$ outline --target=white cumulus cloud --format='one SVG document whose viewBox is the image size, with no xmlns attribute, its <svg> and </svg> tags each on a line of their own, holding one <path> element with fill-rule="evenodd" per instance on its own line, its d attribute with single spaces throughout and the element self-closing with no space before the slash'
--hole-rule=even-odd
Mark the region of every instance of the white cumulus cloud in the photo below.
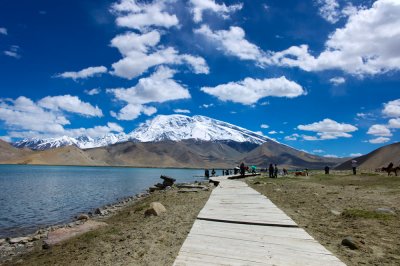
<svg viewBox="0 0 400 266">
<path fill-rule="evenodd" d="M 336 85 L 340 85 L 346 82 L 345 78 L 341 77 L 333 77 L 335 78 L 331 78 L 330 81 L 332 84 L 338 86 Z"/>
<path fill-rule="evenodd" d="M 323 140 L 336 139 L 341 137 L 348 138 L 352 137 L 352 135 L 348 133 L 358 130 L 358 128 L 350 124 L 343 123 L 339 123 L 331 119 L 326 118 L 321 121 L 306 125 L 298 125 L 297 127 L 299 130 L 316 132 L 318 134 L 315 136 L 303 136 L 303 139 L 308 140 Z"/>
<path fill-rule="evenodd" d="M 265 124 L 261 124 L 260 127 L 264 129 L 270 128 L 269 127 L 269 125 Z"/>
<path fill-rule="evenodd" d="M 319 7 L 319 14 L 326 20 L 331 23 L 335 23 L 340 19 L 341 15 L 340 6 L 337 0 L 316 0 L 316 2 Z"/>
<path fill-rule="evenodd" d="M 190 0 L 191 7 L 191 11 L 194 15 L 193 20 L 196 22 L 201 22 L 202 20 L 203 12 L 206 11 L 210 11 L 215 13 L 223 17 L 224 18 L 228 18 L 230 13 L 234 12 L 241 9 L 243 5 L 241 3 L 228 6 L 227 7 L 224 3 L 220 4 L 217 3 L 213 0 Z"/>
<path fill-rule="evenodd" d="M 215 87 L 202 87 L 201 90 L 206 93 L 214 96 L 223 101 L 230 101 L 247 105 L 255 104 L 262 98 L 271 96 L 276 97 L 281 97 L 294 98 L 306 94 L 302 86 L 293 81 L 288 80 L 283 76 L 279 78 L 261 79 L 246 78 L 242 81 L 236 82 L 231 82 L 226 84 L 222 84 Z"/>
<path fill-rule="evenodd" d="M 187 54 L 180 54 L 175 48 L 171 47 L 157 46 L 160 42 L 161 34 L 156 30 L 155 30 L 142 34 L 130 32 L 117 36 L 111 40 L 111 46 L 117 48 L 122 55 L 124 57 L 112 65 L 113 69 L 112 74 L 128 79 L 131 79 L 141 75 L 149 69 L 158 65 L 169 64 L 186 64 L 197 74 L 208 74 L 209 70 L 208 66 L 204 58 Z"/>
<path fill-rule="evenodd" d="M 92 89 L 83 91 L 86 93 L 86 94 L 91 96 L 99 94 L 101 91 L 99 88 L 94 88 Z"/>
<path fill-rule="evenodd" d="M 390 130 L 386 125 L 376 124 L 370 127 L 367 133 L 368 134 L 376 136 L 388 137 L 392 136 L 392 134 Z"/>
<path fill-rule="evenodd" d="M 66 95 L 61 96 L 48 96 L 38 101 L 39 106 L 47 109 L 56 111 L 63 110 L 68 112 L 90 117 L 102 117 L 103 115 L 102 111 L 96 105 L 95 107 L 90 104 L 82 101 L 76 96 Z"/>
<path fill-rule="evenodd" d="M 151 76 L 145 78 L 141 78 L 136 86 L 129 88 L 108 89 L 107 92 L 112 93 L 116 99 L 127 103 L 127 106 L 126 106 L 120 110 L 119 114 L 113 113 L 115 117 L 121 120 L 132 120 L 138 117 L 142 113 L 149 115 L 153 115 L 157 110 L 153 107 L 146 106 L 146 104 L 153 103 L 162 103 L 167 101 L 183 99 L 187 99 L 191 97 L 188 89 L 184 87 L 173 79 L 175 71 L 167 67 L 160 66 Z"/>
<path fill-rule="evenodd" d="M 0 27 L 0 34 L 7 35 L 8 35 L 8 32 L 6 28 L 2 27 Z"/>
<path fill-rule="evenodd" d="M 284 51 L 275 53 L 271 58 L 274 64 L 291 67 L 298 67 L 306 71 L 319 71 L 333 69 L 340 69 L 348 73 L 356 75 L 371 75 L 383 73 L 394 70 L 400 70 L 400 49 L 397 48 L 400 41 L 400 1 L 394 0 L 378 0 L 368 9 L 360 9 L 356 11 L 350 12 L 348 20 L 344 27 L 336 29 L 329 37 L 325 44 L 325 50 L 317 56 L 312 55 L 307 45 L 293 46 Z"/>
<path fill-rule="evenodd" d="M 173 111 L 176 113 L 187 113 L 187 114 L 191 113 L 191 111 L 186 109 L 174 109 Z"/>
<path fill-rule="evenodd" d="M 372 144 L 380 144 L 385 143 L 390 141 L 390 138 L 384 137 L 377 137 L 379 138 L 372 139 L 371 138 L 368 142 Z"/>
<path fill-rule="evenodd" d="M 219 49 L 223 51 L 227 55 L 235 56 L 242 60 L 252 60 L 257 62 L 261 66 L 265 64 L 268 60 L 266 54 L 256 45 L 250 42 L 245 39 L 245 33 L 243 29 L 239 27 L 235 26 L 231 26 L 229 30 L 225 30 L 213 31 L 206 25 L 202 25 L 200 28 L 195 30 L 195 33 L 200 34 L 215 42 Z"/>
<path fill-rule="evenodd" d="M 171 2 L 172 3 L 176 1 L 160 0 L 155 0 L 151 2 L 147 2 L 132 0 L 121 0 L 117 3 L 111 6 L 111 10 L 117 15 L 116 22 L 118 26 L 123 27 L 144 31 L 150 27 L 154 26 L 168 28 L 179 25 L 179 20 L 175 14 L 171 14 L 167 12 L 168 6 Z"/>
<path fill-rule="evenodd" d="M 382 112 L 385 115 L 391 117 L 400 117 L 400 99 L 396 99 L 398 100 L 389 101 L 389 102 L 384 104 L 384 108 Z"/>
<path fill-rule="evenodd" d="M 99 66 L 95 67 L 89 67 L 76 72 L 70 71 L 71 72 L 66 72 L 55 75 L 56 77 L 65 78 L 70 78 L 74 80 L 80 79 L 84 79 L 98 75 L 102 74 L 107 73 L 107 68 L 103 66 Z"/>
</svg>

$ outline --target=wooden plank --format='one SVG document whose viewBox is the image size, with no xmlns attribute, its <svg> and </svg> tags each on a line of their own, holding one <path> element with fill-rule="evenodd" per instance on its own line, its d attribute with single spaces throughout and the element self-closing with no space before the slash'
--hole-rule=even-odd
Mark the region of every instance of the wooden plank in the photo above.
<svg viewBox="0 0 400 266">
<path fill-rule="evenodd" d="M 315 240 L 301 228 L 281 227 L 285 226 L 297 226 L 293 220 L 277 207 L 267 198 L 249 187 L 245 183 L 225 179 L 228 177 L 217 177 L 220 183 L 218 187 L 213 190 L 208 201 L 199 214 L 173 265 L 311 265 L 345 265 L 330 252 Z"/>
</svg>

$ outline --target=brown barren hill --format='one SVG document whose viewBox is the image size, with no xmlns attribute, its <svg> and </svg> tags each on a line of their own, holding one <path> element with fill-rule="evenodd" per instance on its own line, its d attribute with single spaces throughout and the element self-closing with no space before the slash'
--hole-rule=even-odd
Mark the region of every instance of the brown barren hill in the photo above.
<svg viewBox="0 0 400 266">
<path fill-rule="evenodd" d="M 65 147 L 57 148 L 43 151 L 32 151 L 29 153 L 19 157 L 7 161 L 7 163 L 20 164 L 25 164 L 48 165 L 105 165 L 105 163 L 103 162 L 96 161 L 91 158 L 82 150 L 74 146 L 69 146 Z"/>
<path fill-rule="evenodd" d="M 391 162 L 396 166 L 400 166 L 400 142 L 390 144 L 377 149 L 365 155 L 353 159 L 357 161 L 359 168 L 364 169 L 373 169 L 380 168 L 386 166 Z M 334 168 L 340 170 L 351 169 L 351 159 Z"/>
<path fill-rule="evenodd" d="M 99 148 L 89 149 L 85 151 L 89 156 L 97 161 L 102 161 L 109 165 L 145 167 L 184 167 L 193 168 L 214 167 L 216 168 L 221 167 L 225 168 L 234 166 L 241 153 L 225 144 L 221 143 L 208 142 L 189 140 L 176 142 L 172 141 L 152 142 L 127 142 Z"/>
<path fill-rule="evenodd" d="M 299 168 L 322 169 L 325 165 L 332 166 L 336 165 L 346 160 L 342 158 L 328 158 L 314 155 L 301 151 L 295 149 L 288 146 L 271 141 L 269 141 L 256 148 L 247 154 L 241 159 L 247 164 L 252 164 L 257 165 L 263 167 L 267 167 L 270 163 L 277 164 L 281 167 L 295 168 Z"/>
<path fill-rule="evenodd" d="M 28 149 L 19 149 L 14 147 L 10 144 L 9 143 L 2 140 L 0 140 L 0 163 L 6 163 L 9 161 L 14 161 L 32 153 L 32 151 Z"/>
</svg>

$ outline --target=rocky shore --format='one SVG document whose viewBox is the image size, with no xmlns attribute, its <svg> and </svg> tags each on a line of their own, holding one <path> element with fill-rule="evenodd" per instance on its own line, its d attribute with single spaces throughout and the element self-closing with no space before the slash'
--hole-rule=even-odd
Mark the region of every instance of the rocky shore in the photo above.
<svg viewBox="0 0 400 266">
<path fill-rule="evenodd" d="M 189 220 L 194 220 L 204 204 L 213 186 L 207 182 L 188 184 L 174 184 L 174 181 L 163 178 L 163 182 L 164 186 L 158 184 L 148 189 L 148 191 L 137 195 L 121 199 L 116 203 L 107 205 L 101 208 L 97 208 L 91 212 L 77 215 L 74 221 L 66 224 L 56 225 L 41 229 L 30 235 L 12 238 L 0 239 L 0 264 L 9 265 L 35 265 L 37 261 L 34 259 L 35 255 L 43 254 L 39 256 L 45 258 L 47 253 L 53 254 L 54 250 L 64 246 L 80 237 L 85 238 L 86 234 L 100 235 L 100 231 L 112 227 L 119 231 L 126 226 L 115 226 L 115 217 L 143 214 L 131 225 L 139 228 L 144 225 L 142 223 L 145 219 L 151 220 L 146 213 L 152 207 L 151 203 L 158 202 L 163 206 L 166 205 L 166 213 L 170 211 L 168 205 L 174 202 L 174 198 L 178 198 L 182 209 L 176 211 L 182 215 L 186 212 Z M 185 201 L 189 202 L 192 201 L 199 203 L 197 207 L 191 211 L 185 210 L 194 208 L 196 204 L 189 207 Z M 64 264 L 58 259 L 66 259 L 61 257 L 55 258 L 58 262 L 47 265 Z M 168 214 L 159 214 L 163 217 L 168 220 Z M 74 264 L 72 261 L 64 265 L 70 265 Z M 131 234 L 130 238 L 136 239 Z M 182 228 L 175 228 L 178 231 Z M 140 261 L 135 264 L 140 265 Z M 153 216 L 158 214 L 154 212 Z"/>
</svg>

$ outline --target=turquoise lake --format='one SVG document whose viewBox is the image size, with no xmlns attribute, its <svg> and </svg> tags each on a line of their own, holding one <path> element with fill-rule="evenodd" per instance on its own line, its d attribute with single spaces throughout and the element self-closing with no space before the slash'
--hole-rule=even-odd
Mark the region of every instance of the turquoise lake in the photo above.
<svg viewBox="0 0 400 266">
<path fill-rule="evenodd" d="M 175 178 L 178 183 L 198 181 L 203 180 L 204 171 L 193 169 L 132 168 L 112 167 L 85 167 L 63 166 L 37 166 L 15 165 L 0 165 L 0 238 L 17 236 L 31 233 L 46 226 L 73 221 L 76 214 L 92 211 L 96 208 L 115 202 L 122 198 L 131 196 L 145 191 L 150 186 L 162 181 L 159 175 L 166 175 Z"/>
</svg>

